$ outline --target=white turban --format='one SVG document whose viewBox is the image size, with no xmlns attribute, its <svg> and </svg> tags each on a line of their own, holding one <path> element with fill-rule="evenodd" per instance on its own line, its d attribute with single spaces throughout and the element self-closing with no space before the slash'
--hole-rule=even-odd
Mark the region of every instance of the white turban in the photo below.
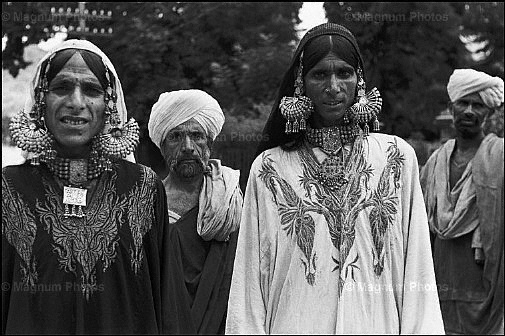
<svg viewBox="0 0 505 336">
<path fill-rule="evenodd" d="M 477 92 L 488 107 L 493 108 L 499 107 L 504 101 L 504 81 L 498 77 L 493 77 L 485 73 L 471 69 L 456 69 L 450 77 L 449 82 L 447 86 L 447 90 L 451 101 L 454 102 L 464 96 Z"/>
<path fill-rule="evenodd" d="M 150 116 L 148 127 L 149 134 L 153 142 L 160 148 L 163 141 L 169 131 L 174 128 L 192 118 L 194 118 L 204 129 L 209 137 L 214 140 L 221 131 L 225 118 L 219 104 L 214 98 L 204 91 L 193 89 L 188 90 L 182 90 L 162 93 L 157 101 L 153 106 Z"/>
</svg>

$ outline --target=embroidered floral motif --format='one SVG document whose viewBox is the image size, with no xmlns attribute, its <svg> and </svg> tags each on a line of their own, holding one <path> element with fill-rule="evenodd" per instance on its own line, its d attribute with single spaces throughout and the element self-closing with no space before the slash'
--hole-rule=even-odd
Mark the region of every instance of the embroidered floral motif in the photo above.
<svg viewBox="0 0 505 336">
<path fill-rule="evenodd" d="M 143 240 L 146 233 L 151 229 L 154 216 L 154 190 L 156 175 L 146 167 L 142 167 L 141 178 L 129 193 L 120 196 L 116 195 L 117 173 L 113 172 L 98 179 L 91 202 L 86 208 L 86 218 L 64 217 L 62 189 L 42 174 L 42 184 L 45 190 L 44 197 L 36 201 L 33 214 L 19 194 L 9 187 L 7 180 L 2 175 L 2 234 L 15 249 L 22 259 L 20 267 L 25 285 L 32 286 L 36 284 L 38 277 L 35 260 L 32 249 L 37 229 L 37 220 L 41 223 L 44 229 L 52 238 L 52 246 L 57 255 L 61 270 L 74 274 L 80 281 L 80 286 L 84 297 L 88 300 L 99 287 L 96 275 L 98 264 L 104 273 L 116 259 L 119 242 L 118 232 L 127 219 L 132 236 L 132 242 L 130 246 L 131 265 L 133 272 L 137 274 L 141 266 L 143 258 Z"/>
<path fill-rule="evenodd" d="M 380 177 L 377 189 L 372 194 L 369 201 L 372 207 L 369 217 L 372 235 L 375 249 L 374 260 L 374 271 L 377 276 L 381 275 L 384 268 L 384 249 L 385 236 L 387 233 L 387 228 L 393 224 L 394 216 L 398 213 L 396 208 L 398 199 L 395 195 L 400 186 L 399 179 L 400 181 L 401 166 L 403 165 L 404 157 L 400 152 L 395 141 L 390 143 L 387 151 L 388 155 L 387 163 Z"/>
<path fill-rule="evenodd" d="M 46 190 L 46 202 L 37 201 L 36 207 L 46 231 L 53 237 L 53 248 L 57 253 L 61 268 L 66 271 L 74 273 L 76 276 L 80 275 L 82 292 L 87 300 L 98 288 L 96 277 L 96 265 L 99 259 L 102 263 L 102 271 L 105 272 L 114 261 L 119 238 L 117 236 L 118 230 L 124 222 L 123 213 L 126 207 L 126 200 L 117 197 L 115 190 L 116 172 L 106 178 L 100 178 L 93 199 L 86 210 L 86 218 L 64 217 L 61 191 L 52 183 L 43 178 L 43 183 Z"/>
<path fill-rule="evenodd" d="M 38 274 L 36 270 L 36 261 L 34 256 L 32 256 L 32 249 L 36 234 L 37 228 L 35 221 L 34 216 L 27 205 L 18 193 L 12 190 L 9 186 L 5 176 L 2 176 L 2 234 L 7 240 L 16 250 L 21 259 L 20 266 L 21 278 L 24 286 L 34 286 L 38 278 Z"/>
<path fill-rule="evenodd" d="M 302 262 L 305 267 L 305 274 L 307 281 L 310 285 L 314 285 L 315 279 L 315 254 L 312 253 L 313 247 L 315 228 L 315 222 L 307 212 L 319 210 L 317 204 L 313 204 L 299 198 L 292 188 L 285 180 L 281 178 L 273 167 L 273 162 L 269 155 L 263 155 L 262 169 L 258 176 L 263 180 L 267 187 L 272 193 L 281 218 L 281 224 L 287 235 L 292 237 L 294 233 L 297 240 L 297 244 L 303 253 L 305 258 Z M 280 187 L 285 203 L 278 199 L 276 184 Z"/>
<path fill-rule="evenodd" d="M 143 258 L 142 245 L 143 247 L 143 238 L 147 232 L 151 229 L 154 216 L 154 209 L 152 205 L 154 204 L 154 195 L 153 191 L 156 178 L 155 173 L 145 167 L 142 167 L 141 174 L 141 181 L 130 193 L 128 200 L 128 219 L 129 225 L 133 238 L 133 246 L 130 246 L 131 267 L 135 274 L 137 274 L 141 266 Z"/>
<path fill-rule="evenodd" d="M 370 184 L 370 179 L 373 175 L 373 169 L 366 161 L 364 153 L 364 138 L 360 136 L 355 141 L 349 160 L 344 171 L 348 184 L 340 189 L 331 189 L 319 183 L 316 176 L 318 163 L 309 149 L 303 148 L 298 151 L 302 164 L 303 172 L 300 178 L 300 184 L 305 191 L 305 195 L 309 200 L 300 199 L 291 186 L 279 176 L 273 166 L 273 160 L 265 153 L 262 158 L 262 166 L 259 176 L 271 192 L 279 211 L 282 227 L 290 237 L 295 234 L 298 246 L 306 259 L 301 261 L 304 266 L 306 279 L 311 286 L 315 283 L 316 253 L 313 249 L 315 228 L 315 224 L 310 212 L 323 215 L 327 223 L 332 243 L 336 250 L 336 256 L 332 258 L 336 265 L 333 271 L 341 270 L 338 285 L 340 293 L 349 274 L 354 281 L 354 271 L 361 269 L 356 265 L 360 257 L 357 253 L 352 262 L 345 264 L 355 240 L 355 222 L 360 212 L 366 208 L 371 207 L 369 218 L 375 251 L 373 268 L 376 275 L 380 276 L 382 272 L 384 263 L 384 242 L 386 238 L 387 228 L 392 224 L 394 216 L 397 212 L 397 201 L 396 192 L 399 187 L 400 172 L 404 159 L 395 142 L 390 143 L 386 165 L 381 174 L 377 188 L 371 191 Z M 276 185 L 281 189 L 279 194 Z"/>
</svg>

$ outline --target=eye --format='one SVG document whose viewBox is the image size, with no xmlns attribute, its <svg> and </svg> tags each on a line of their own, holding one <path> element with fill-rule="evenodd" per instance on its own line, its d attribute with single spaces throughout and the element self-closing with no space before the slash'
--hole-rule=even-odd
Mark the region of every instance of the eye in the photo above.
<svg viewBox="0 0 505 336">
<path fill-rule="evenodd" d="M 326 76 L 326 71 L 322 70 L 317 70 L 312 73 L 312 77 L 316 79 L 324 79 Z"/>
<path fill-rule="evenodd" d="M 191 138 L 194 140 L 201 140 L 205 139 L 205 135 L 203 133 L 199 132 L 192 132 L 191 134 Z"/>
<path fill-rule="evenodd" d="M 338 76 L 341 78 L 349 78 L 353 76 L 354 72 L 353 70 L 349 69 L 343 69 L 338 72 Z"/>
<path fill-rule="evenodd" d="M 64 95 L 72 91 L 72 85 L 69 83 L 59 82 L 54 84 L 49 87 L 49 91 L 55 94 L 60 95 Z"/>
<path fill-rule="evenodd" d="M 458 101 L 454 103 L 454 107 L 459 110 L 463 110 L 467 108 L 468 106 L 468 102 L 464 101 Z"/>
<path fill-rule="evenodd" d="M 478 103 L 473 103 L 473 107 L 476 109 L 482 110 L 485 107 L 484 104 L 477 102 Z"/>
<path fill-rule="evenodd" d="M 85 94 L 92 97 L 96 97 L 101 95 L 104 94 L 104 91 L 101 86 L 98 85 L 93 83 L 94 84 L 84 84 L 83 86 L 83 90 L 84 94 Z"/>
<path fill-rule="evenodd" d="M 181 133 L 179 132 L 171 132 L 167 134 L 166 140 L 171 142 L 178 141 L 179 141 L 181 137 Z"/>
</svg>

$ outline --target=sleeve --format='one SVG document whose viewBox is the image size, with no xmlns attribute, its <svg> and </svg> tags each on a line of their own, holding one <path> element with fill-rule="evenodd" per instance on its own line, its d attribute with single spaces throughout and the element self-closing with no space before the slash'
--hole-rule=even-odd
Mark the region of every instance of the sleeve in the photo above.
<svg viewBox="0 0 505 336">
<path fill-rule="evenodd" d="M 258 204 L 258 182 L 257 171 L 258 159 L 252 166 L 247 186 L 238 239 L 229 299 L 226 326 L 226 334 L 265 334 L 266 305 L 268 300 L 268 281 L 265 281 L 261 271 L 263 262 L 269 262 L 261 260 L 261 223 Z"/>
<path fill-rule="evenodd" d="M 152 226 L 146 235 L 144 246 L 146 250 L 147 261 L 149 264 L 149 268 L 151 276 L 151 282 L 153 301 L 155 306 L 156 318 L 159 330 L 161 329 L 162 319 L 161 282 L 161 261 L 163 260 L 162 251 L 162 241 L 165 230 L 165 224 L 167 221 L 167 208 L 165 191 L 162 183 L 153 171 L 149 170 L 153 181 L 151 192 L 152 192 L 152 210 L 153 214 L 152 221 Z"/>
<path fill-rule="evenodd" d="M 444 334 L 444 327 L 440 307 L 432 257 L 427 216 L 419 179 L 417 159 L 412 149 L 406 156 L 406 160 L 402 194 L 402 200 L 404 236 L 404 273 L 403 296 L 400 314 L 401 318 L 400 327 L 401 334 Z"/>
</svg>

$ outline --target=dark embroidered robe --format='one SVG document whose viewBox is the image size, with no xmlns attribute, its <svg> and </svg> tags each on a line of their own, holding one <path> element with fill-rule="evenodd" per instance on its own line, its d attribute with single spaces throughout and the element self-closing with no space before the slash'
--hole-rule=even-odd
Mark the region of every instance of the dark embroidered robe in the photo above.
<svg viewBox="0 0 505 336">
<path fill-rule="evenodd" d="M 121 160 L 113 163 L 113 171 L 103 173 L 99 179 L 85 209 L 87 215 L 84 219 L 64 218 L 62 205 L 63 191 L 45 165 L 34 167 L 26 163 L 22 165 L 5 167 L 2 172 L 2 331 L 9 334 L 22 333 L 51 334 L 95 334 L 102 333 L 123 334 L 157 333 L 161 330 L 160 257 L 163 237 L 168 238 L 168 230 L 164 230 L 166 214 L 166 197 L 162 183 L 150 168 Z"/>
<path fill-rule="evenodd" d="M 232 233 L 229 240 L 225 242 L 214 241 L 205 241 L 197 234 L 196 226 L 198 211 L 198 205 L 185 214 L 176 222 L 170 225 L 170 242 L 168 246 L 169 266 L 163 273 L 169 280 L 163 284 L 165 289 L 164 296 L 164 333 L 213 334 L 224 334 L 228 298 L 236 246 L 237 232 Z"/>
</svg>

